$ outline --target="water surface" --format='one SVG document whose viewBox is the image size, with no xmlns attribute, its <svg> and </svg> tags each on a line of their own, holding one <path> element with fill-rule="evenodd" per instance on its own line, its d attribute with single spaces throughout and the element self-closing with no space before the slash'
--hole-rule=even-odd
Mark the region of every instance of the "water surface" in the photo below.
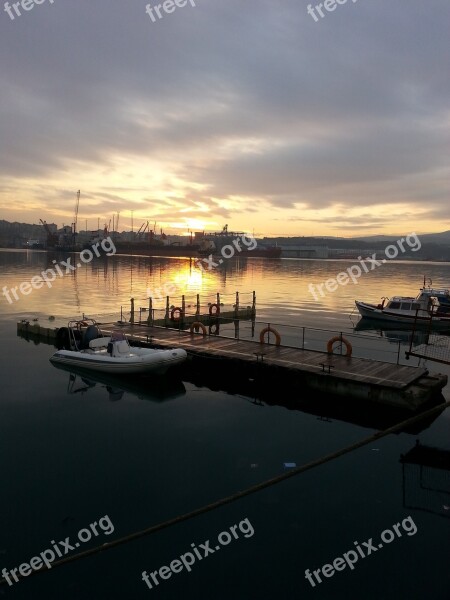
<svg viewBox="0 0 450 600">
<path fill-rule="evenodd" d="M 210 272 L 201 272 L 190 260 L 117 256 L 94 261 L 10 305 L 1 297 L 1 470 L 3 477 L 0 518 L 2 568 L 13 569 L 51 546 L 51 540 L 76 539 L 77 532 L 107 514 L 116 528 L 110 536 L 102 535 L 79 549 L 103 543 L 189 511 L 285 471 L 284 463 L 302 464 L 360 440 L 380 428 L 379 415 L 365 415 L 361 406 L 348 412 L 348 419 L 335 418 L 337 398 L 321 410 L 314 397 L 297 398 L 280 381 L 279 396 L 263 402 L 251 396 L 179 380 L 113 383 L 70 374 L 51 365 L 52 346 L 16 337 L 16 320 L 38 318 L 40 323 L 62 323 L 69 317 L 84 314 L 117 320 L 134 296 L 137 306 L 148 306 L 147 289 L 162 290 L 168 282 L 177 288 L 171 299 L 176 306 L 184 292 L 188 305 L 199 292 L 204 302 L 214 302 L 217 291 L 225 304 L 233 304 L 236 290 L 240 292 L 241 304 L 248 304 L 256 291 L 258 321 L 277 323 L 283 337 L 299 342 L 303 327 L 341 332 L 350 336 L 359 317 L 353 312 L 355 299 L 378 302 L 383 295 L 416 295 L 426 273 L 436 287 L 450 286 L 450 264 L 391 262 L 316 301 L 308 291 L 308 285 L 321 283 L 352 265 L 346 261 L 236 259 Z M 447 567 L 450 506 L 449 471 L 403 465 L 400 461 L 417 443 L 448 451 L 449 410 L 411 432 L 394 435 L 254 495 L 151 536 L 3 588 L 10 597 L 57 599 L 131 598 L 262 599 L 287 598 L 448 599 L 450 581 Z M 213 548 L 219 533 L 248 518 L 255 532 L 232 543 L 149 591 L 140 574 L 156 570 L 209 539 Z M 371 538 L 379 540 L 380 533 L 409 516 L 415 521 L 416 535 L 404 535 L 347 569 L 312 587 L 305 578 L 305 569 L 316 570 Z M 0 285 L 11 288 L 51 267 L 55 258 L 44 252 L 1 251 Z M 387 331 L 362 331 L 355 351 L 395 360 L 399 338 Z M 310 347 L 326 343 L 327 333 L 306 336 Z M 428 362 L 427 368 L 444 372 L 447 367 Z M 299 400 L 310 402 L 310 410 L 299 410 Z M 242 336 L 250 335 L 251 328 L 242 323 Z"/>
</svg>

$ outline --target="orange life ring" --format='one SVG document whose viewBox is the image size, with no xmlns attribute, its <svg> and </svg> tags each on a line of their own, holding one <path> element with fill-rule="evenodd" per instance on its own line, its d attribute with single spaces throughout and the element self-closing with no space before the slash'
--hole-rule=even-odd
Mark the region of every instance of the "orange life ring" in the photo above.
<svg viewBox="0 0 450 600">
<path fill-rule="evenodd" d="M 327 352 L 330 354 L 334 353 L 333 352 L 333 344 L 336 342 L 341 342 L 345 344 L 346 348 L 346 352 L 345 356 L 350 357 L 352 353 L 352 347 L 349 341 L 344 338 L 345 337 L 339 336 L 335 336 L 328 341 L 327 346 Z"/>
<path fill-rule="evenodd" d="M 219 315 L 220 313 L 220 308 L 219 304 L 215 303 L 214 303 L 210 305 L 209 309 L 209 313 L 211 316 L 214 315 Z M 216 309 L 214 313 L 213 314 L 212 310 L 214 306 Z"/>
<path fill-rule="evenodd" d="M 175 307 L 171 310 L 170 317 L 171 321 L 177 322 L 181 319 L 182 313 L 182 309 L 179 307 Z M 175 312 L 179 312 L 179 316 L 177 317 L 175 317 Z"/>
<path fill-rule="evenodd" d="M 194 328 L 198 334 L 200 327 L 202 330 L 203 336 L 206 337 L 207 335 L 207 331 L 205 326 L 201 322 L 197 321 L 196 322 L 192 322 L 190 326 L 190 333 L 193 334 L 194 334 Z"/>
<path fill-rule="evenodd" d="M 269 326 L 265 328 L 260 332 L 260 343 L 265 343 L 264 341 L 264 337 L 265 333 L 270 333 L 270 332 L 274 334 L 276 340 L 275 345 L 278 346 L 281 344 L 281 337 L 277 330 Z"/>
</svg>

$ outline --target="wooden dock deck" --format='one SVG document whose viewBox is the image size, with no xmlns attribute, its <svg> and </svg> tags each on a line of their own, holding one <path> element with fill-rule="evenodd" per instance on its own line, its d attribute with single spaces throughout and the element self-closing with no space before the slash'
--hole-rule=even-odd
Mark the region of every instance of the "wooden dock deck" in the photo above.
<svg viewBox="0 0 450 600">
<path fill-rule="evenodd" d="M 104 336 L 120 328 L 127 336 L 132 344 L 164 348 L 175 347 L 186 349 L 190 359 L 185 369 L 199 368 L 200 372 L 215 373 L 215 381 L 228 378 L 249 378 L 258 375 L 268 386 L 278 390 L 287 388 L 295 394 L 303 394 L 305 388 L 323 394 L 366 400 L 415 410 L 439 394 L 447 382 L 447 376 L 439 374 L 430 375 L 427 369 L 355 357 L 350 357 L 318 351 L 302 349 L 284 345 L 276 345 L 215 335 L 207 335 L 142 324 L 114 322 L 99 325 Z M 19 335 L 33 334 L 52 342 L 56 338 L 56 330 L 24 322 L 17 324 Z"/>
<path fill-rule="evenodd" d="M 258 359 L 263 361 L 267 366 L 273 365 L 299 371 L 312 373 L 323 372 L 327 375 L 374 385 L 385 386 L 402 389 L 427 374 L 427 369 L 380 362 L 367 359 L 343 356 L 285 346 L 280 346 L 219 336 L 206 336 L 165 328 L 134 325 L 121 326 L 131 341 L 147 343 L 151 340 L 153 344 L 163 347 L 179 347 L 196 356 L 235 359 L 254 363 Z M 101 329 L 104 334 L 110 334 L 113 329 L 117 329 L 117 324 L 102 324 Z M 332 368 L 328 374 L 328 364 Z"/>
</svg>

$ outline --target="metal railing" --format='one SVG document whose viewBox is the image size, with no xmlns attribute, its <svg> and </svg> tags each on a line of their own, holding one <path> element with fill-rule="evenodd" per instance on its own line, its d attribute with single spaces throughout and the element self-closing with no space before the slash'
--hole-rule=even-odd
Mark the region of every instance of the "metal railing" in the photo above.
<svg viewBox="0 0 450 600">
<path fill-rule="evenodd" d="M 207 335 L 233 339 L 259 342 L 261 331 L 265 329 L 276 330 L 282 346 L 322 352 L 327 351 L 327 345 L 334 337 L 336 345 L 333 349 L 333 353 L 346 354 L 349 342 L 352 348 L 352 356 L 396 364 L 400 364 L 402 340 L 398 338 L 379 338 L 369 335 L 337 329 L 324 328 L 276 323 L 272 321 L 264 321 L 253 318 L 250 310 L 247 317 L 243 314 L 236 316 L 221 316 L 221 314 L 211 314 L 207 311 L 201 312 L 185 312 L 173 319 L 167 313 L 167 309 L 161 308 L 152 308 L 150 312 L 147 307 L 135 308 L 133 318 L 131 313 L 127 313 L 126 318 L 122 306 L 121 321 L 138 325 L 147 325 L 157 327 L 167 328 L 181 332 L 188 331 L 192 323 L 198 320 L 207 327 Z M 276 337 L 269 331 L 265 343 L 276 343 Z M 236 305 L 230 305 L 231 310 Z"/>
</svg>

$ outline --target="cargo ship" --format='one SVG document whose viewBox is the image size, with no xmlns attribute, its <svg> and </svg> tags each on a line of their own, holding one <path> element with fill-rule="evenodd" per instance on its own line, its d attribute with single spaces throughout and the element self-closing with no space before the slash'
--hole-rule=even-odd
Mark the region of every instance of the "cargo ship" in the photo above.
<svg viewBox="0 0 450 600">
<path fill-rule="evenodd" d="M 195 233 L 195 240 L 200 242 L 199 254 L 203 256 L 212 255 L 220 255 L 227 256 L 226 252 L 221 252 L 225 246 L 229 246 L 234 249 L 233 256 L 271 258 L 280 258 L 282 253 L 282 247 L 257 243 L 256 239 L 243 232 L 229 232 L 226 224 L 220 232 L 208 233 Z M 230 254 L 232 252 L 227 250 Z"/>
<path fill-rule="evenodd" d="M 198 257 L 199 253 L 200 245 L 194 242 L 191 234 L 188 239 L 188 243 L 183 243 L 176 239 L 172 239 L 163 233 L 158 237 L 151 230 L 144 240 L 128 241 L 114 240 L 117 254 L 126 254 L 150 256 L 189 257 Z"/>
</svg>

